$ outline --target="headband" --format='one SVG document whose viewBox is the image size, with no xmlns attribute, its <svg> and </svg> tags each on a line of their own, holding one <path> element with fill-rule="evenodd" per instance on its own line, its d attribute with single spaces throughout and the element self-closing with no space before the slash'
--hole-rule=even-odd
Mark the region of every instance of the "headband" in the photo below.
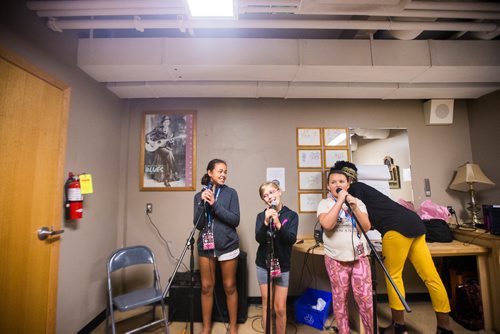
<svg viewBox="0 0 500 334">
<path fill-rule="evenodd" d="M 353 169 L 349 167 L 343 167 L 342 166 L 341 171 L 346 174 L 346 176 L 353 178 L 355 180 L 357 180 L 357 172 Z"/>
</svg>

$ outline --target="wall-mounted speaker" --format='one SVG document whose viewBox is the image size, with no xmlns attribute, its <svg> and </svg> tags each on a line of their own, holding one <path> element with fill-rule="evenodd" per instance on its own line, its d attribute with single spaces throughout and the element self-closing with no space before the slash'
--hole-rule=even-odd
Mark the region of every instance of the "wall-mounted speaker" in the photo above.
<svg viewBox="0 0 500 334">
<path fill-rule="evenodd" d="M 423 105 L 426 125 L 448 125 L 453 123 L 453 113 L 454 99 L 433 99 L 426 101 Z"/>
</svg>

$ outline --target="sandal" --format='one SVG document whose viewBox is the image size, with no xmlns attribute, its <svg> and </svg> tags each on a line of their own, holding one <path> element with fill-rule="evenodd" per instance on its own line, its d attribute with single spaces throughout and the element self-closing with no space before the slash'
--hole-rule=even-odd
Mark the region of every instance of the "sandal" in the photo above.
<svg viewBox="0 0 500 334">
<path fill-rule="evenodd" d="M 392 325 L 384 328 L 383 327 L 379 327 L 379 334 L 384 334 L 386 330 L 392 326 L 393 326 L 394 330 L 394 334 L 402 334 L 405 332 L 407 332 L 407 329 L 405 324 L 401 324 L 393 322 L 392 321 Z M 442 332 L 442 334 L 448 334 L 450 333 Z M 451 334 L 453 334 L 452 332 Z"/>
<path fill-rule="evenodd" d="M 435 333 L 440 334 L 454 334 L 452 330 L 448 330 L 438 326 L 437 328 L 437 332 Z"/>
</svg>

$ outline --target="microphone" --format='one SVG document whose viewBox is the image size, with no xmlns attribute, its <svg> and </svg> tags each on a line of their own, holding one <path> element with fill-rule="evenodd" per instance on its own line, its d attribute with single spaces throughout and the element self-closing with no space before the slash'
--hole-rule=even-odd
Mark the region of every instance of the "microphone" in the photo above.
<svg viewBox="0 0 500 334">
<path fill-rule="evenodd" d="M 269 208 L 276 210 L 277 206 L 277 202 L 275 200 L 271 202 L 271 207 Z M 270 225 L 271 230 L 272 228 L 272 224 L 273 226 L 274 221 L 272 217 L 271 216 L 269 221 Z"/>
<path fill-rule="evenodd" d="M 202 188 L 201 193 L 203 193 L 203 192 L 212 188 L 212 185 L 210 181 L 206 184 L 208 185 L 206 185 Z M 202 200 L 203 203 L 206 204 L 206 200 Z"/>
<path fill-rule="evenodd" d="M 212 187 L 212 182 L 211 184 L 210 180 L 204 188 L 204 190 L 211 189 Z"/>
<path fill-rule="evenodd" d="M 347 200 L 347 195 L 344 202 L 350 211 L 352 212 L 352 210 Z M 341 188 L 337 188 L 336 191 L 337 195 L 338 194 L 343 190 Z"/>
<path fill-rule="evenodd" d="M 352 218 L 351 222 L 353 226 L 354 229 L 356 229 L 356 218 L 354 213 L 347 200 L 347 195 L 344 202 L 345 203 L 347 207 Z M 336 191 L 337 194 L 341 192 L 342 190 L 341 188 L 337 188 Z M 357 233 L 358 237 L 360 237 L 360 234 L 358 230 Z M 362 229 L 362 227 L 360 224 L 360 228 Z"/>
</svg>

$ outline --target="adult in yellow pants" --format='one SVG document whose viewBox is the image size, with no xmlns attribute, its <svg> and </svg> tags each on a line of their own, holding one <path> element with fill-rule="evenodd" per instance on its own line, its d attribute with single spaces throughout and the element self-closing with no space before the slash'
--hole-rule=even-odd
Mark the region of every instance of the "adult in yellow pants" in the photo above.
<svg viewBox="0 0 500 334">
<path fill-rule="evenodd" d="M 348 191 L 352 195 L 365 203 L 372 224 L 382 235 L 382 254 L 384 258 L 384 264 L 397 287 L 403 296 L 405 295 L 402 273 L 406 259 L 410 261 L 428 289 L 430 295 L 432 306 L 436 314 L 437 324 L 436 334 L 453 334 L 449 319 L 450 305 L 446 290 L 436 269 L 425 240 L 426 229 L 420 217 L 414 212 L 404 207 L 372 187 L 361 182 L 357 182 L 357 169 L 355 165 L 346 161 L 338 161 L 333 168 L 338 170 L 342 170 L 349 176 L 351 184 Z M 395 290 L 386 277 L 389 301 L 392 317 L 392 324 L 384 328 L 379 328 L 379 334 L 402 334 L 407 333 L 404 318 L 404 308 Z"/>
</svg>

